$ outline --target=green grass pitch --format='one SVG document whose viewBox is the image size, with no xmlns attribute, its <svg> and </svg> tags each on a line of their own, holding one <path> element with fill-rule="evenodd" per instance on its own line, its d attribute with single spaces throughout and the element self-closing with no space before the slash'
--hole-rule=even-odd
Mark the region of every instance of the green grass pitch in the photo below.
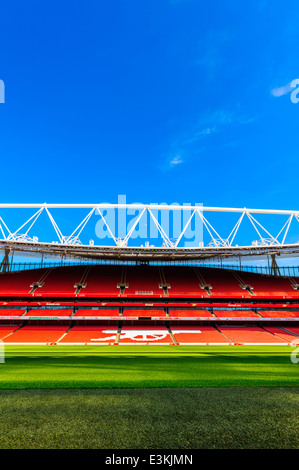
<svg viewBox="0 0 299 470">
<path fill-rule="evenodd" d="M 299 366 L 291 362 L 290 357 L 293 348 L 285 346 L 146 346 L 5 346 L 6 363 L 0 366 L 0 389 L 49 388 L 111 388 L 204 387 L 241 386 L 292 386 L 299 385 Z"/>
<path fill-rule="evenodd" d="M 40 448 L 165 449 L 220 448 L 299 448 L 299 364 L 291 363 L 290 354 L 294 349 L 288 346 L 61 346 L 13 346 L 5 345 L 5 363 L 0 365 L 0 448 Z"/>
</svg>

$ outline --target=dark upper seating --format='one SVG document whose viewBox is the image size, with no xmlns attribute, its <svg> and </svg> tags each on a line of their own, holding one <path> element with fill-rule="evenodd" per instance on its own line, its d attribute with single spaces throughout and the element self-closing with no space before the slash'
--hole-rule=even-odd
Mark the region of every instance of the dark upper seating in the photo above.
<svg viewBox="0 0 299 470">
<path fill-rule="evenodd" d="M 0 297 L 5 299 L 10 297 L 59 298 L 65 297 L 69 299 L 98 298 L 116 298 L 173 299 L 208 300 L 229 299 L 238 300 L 247 299 L 254 302 L 259 299 L 299 299 L 299 290 L 295 289 L 290 279 L 286 278 L 214 268 L 178 266 L 137 266 L 99 265 L 59 267 L 0 274 Z"/>
</svg>

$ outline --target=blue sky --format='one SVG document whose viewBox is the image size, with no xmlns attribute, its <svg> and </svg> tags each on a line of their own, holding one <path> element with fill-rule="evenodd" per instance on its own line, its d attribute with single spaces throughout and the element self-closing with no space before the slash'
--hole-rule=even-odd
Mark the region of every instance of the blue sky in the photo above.
<svg viewBox="0 0 299 470">
<path fill-rule="evenodd" d="M 290 82 L 299 77 L 299 6 L 294 1 L 287 5 L 275 0 L 225 1 L 204 2 L 197 0 L 137 0 L 31 1 L 17 1 L 1 3 L 0 30 L 0 77 L 5 83 L 5 104 L 0 104 L 0 148 L 1 170 L 0 201 L 5 202 L 117 202 L 117 194 L 126 194 L 128 202 L 200 203 L 218 206 L 298 209 L 299 104 L 292 104 Z"/>
</svg>

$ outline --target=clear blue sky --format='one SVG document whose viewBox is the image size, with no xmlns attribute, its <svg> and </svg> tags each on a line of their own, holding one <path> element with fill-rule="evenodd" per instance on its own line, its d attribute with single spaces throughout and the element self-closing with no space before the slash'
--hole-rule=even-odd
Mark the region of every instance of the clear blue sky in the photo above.
<svg viewBox="0 0 299 470">
<path fill-rule="evenodd" d="M 298 139 L 299 105 L 292 104 L 289 94 L 277 97 L 270 91 L 285 86 L 299 75 L 299 6 L 294 2 L 284 6 L 280 1 L 221 1 L 205 2 L 197 0 L 134 0 L 34 1 L 2 2 L 0 22 L 0 77 L 6 84 L 6 104 L 0 106 L 1 201 L 42 201 L 84 202 L 115 201 L 118 194 L 127 194 L 129 202 L 202 202 L 207 205 L 217 205 L 298 208 Z"/>
<path fill-rule="evenodd" d="M 147 0 L 18 1 L 2 2 L 0 20 L 0 77 L 5 83 L 5 104 L 0 104 L 0 147 L 1 169 L 0 201 L 5 202 L 117 202 L 117 194 L 126 194 L 128 202 L 200 203 L 219 206 L 298 209 L 299 105 L 290 100 L 290 82 L 299 77 L 299 6 L 295 1 L 288 4 L 275 0 L 227 1 L 173 0 Z"/>
</svg>

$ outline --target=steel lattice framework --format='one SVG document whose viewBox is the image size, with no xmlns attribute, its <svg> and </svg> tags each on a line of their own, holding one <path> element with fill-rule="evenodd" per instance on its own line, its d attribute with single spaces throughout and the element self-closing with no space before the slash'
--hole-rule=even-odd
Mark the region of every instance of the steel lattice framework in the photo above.
<svg viewBox="0 0 299 470">
<path fill-rule="evenodd" d="M 299 211 L 291 210 L 278 210 L 210 207 L 186 205 L 136 204 L 45 204 L 0 204 L 0 250 L 6 253 L 44 255 L 58 257 L 93 259 L 130 259 L 149 260 L 154 259 L 167 260 L 228 258 L 236 258 L 245 256 L 260 257 L 272 256 L 276 254 L 286 257 L 294 257 L 299 255 L 299 241 L 287 244 L 287 239 L 292 222 L 299 222 Z M 150 244 L 129 246 L 133 233 L 144 216 L 148 216 L 160 234 L 162 246 L 150 246 Z M 138 215 L 124 237 L 119 238 L 105 217 L 104 212 L 110 210 L 127 210 L 127 209 L 140 211 Z M 108 246 L 99 241 L 96 245 L 93 240 L 87 245 L 80 242 L 80 237 L 94 213 L 98 215 L 109 233 L 113 244 Z M 86 214 L 82 221 L 74 229 L 70 235 L 64 234 L 51 213 L 51 209 L 86 209 Z M 159 221 L 155 211 L 189 211 L 188 218 L 176 239 L 171 239 L 161 221 Z M 208 234 L 209 242 L 206 246 L 183 247 L 179 245 L 192 221 L 196 216 L 200 219 L 202 229 Z M 37 237 L 29 235 L 42 213 L 46 214 L 56 233 L 58 239 L 50 243 L 40 241 Z M 226 237 L 217 232 L 210 221 L 208 213 L 236 213 L 238 218 Z M 3 209 L 34 209 L 35 213 L 14 231 L 10 230 L 3 217 Z M 256 235 L 249 245 L 234 245 L 236 237 L 241 226 L 245 219 L 250 221 Z M 259 215 L 283 215 L 285 219 L 278 233 L 274 235 L 257 220 Z M 222 232 L 228 227 L 223 227 Z"/>
</svg>

